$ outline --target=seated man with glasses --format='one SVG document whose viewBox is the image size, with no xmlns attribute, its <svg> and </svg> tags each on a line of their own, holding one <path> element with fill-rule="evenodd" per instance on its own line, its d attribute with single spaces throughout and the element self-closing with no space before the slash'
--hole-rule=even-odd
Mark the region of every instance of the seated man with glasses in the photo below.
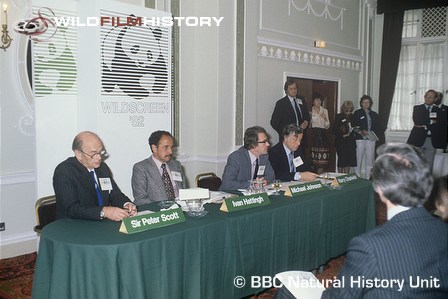
<svg viewBox="0 0 448 299">
<path fill-rule="evenodd" d="M 244 136 L 244 145 L 229 155 L 224 171 L 220 188 L 220 190 L 236 190 L 240 188 L 248 188 L 251 180 L 257 178 L 263 180 L 263 185 L 266 185 L 274 180 L 274 172 L 267 156 L 269 145 L 267 134 L 264 128 L 257 126 L 246 129 Z"/>
<path fill-rule="evenodd" d="M 275 173 L 275 177 L 283 181 L 291 181 L 295 180 L 312 181 L 317 178 L 317 174 L 310 172 L 311 168 L 309 164 L 304 161 L 304 156 L 301 148 L 300 147 L 301 141 L 303 137 L 303 129 L 299 126 L 295 124 L 289 124 L 284 127 L 282 131 L 283 141 L 281 141 L 269 150 L 269 159 Z"/>
<path fill-rule="evenodd" d="M 112 177 L 111 172 L 107 164 L 102 161 L 107 155 L 101 140 L 94 132 L 85 131 L 78 134 L 73 141 L 72 146 L 75 156 L 67 159 L 59 164 L 54 171 L 53 184 L 56 198 L 57 214 L 57 218 L 63 218 L 67 217 L 94 220 L 100 220 L 106 218 L 116 221 L 120 221 L 125 218 L 137 215 L 136 207 L 128 197 L 122 193 Z"/>
<path fill-rule="evenodd" d="M 168 201 L 173 200 L 178 197 L 179 189 L 185 188 L 185 177 L 183 173 L 181 163 L 173 159 L 174 139 L 172 135 L 168 132 L 159 130 L 152 133 L 149 138 L 148 141 L 152 154 L 150 157 L 139 162 L 134 165 L 133 170 L 131 183 L 134 197 L 134 202 L 138 205 L 154 202 Z"/>
</svg>

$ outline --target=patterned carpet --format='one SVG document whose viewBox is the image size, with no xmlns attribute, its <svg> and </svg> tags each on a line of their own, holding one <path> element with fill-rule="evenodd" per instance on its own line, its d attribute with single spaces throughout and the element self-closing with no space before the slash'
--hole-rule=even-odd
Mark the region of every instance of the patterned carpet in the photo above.
<svg viewBox="0 0 448 299">
<path fill-rule="evenodd" d="M 37 254 L 35 252 L 30 254 L 22 255 L 17 257 L 0 260 L 0 299 L 18 299 L 31 298 L 32 283 L 33 279 L 36 258 Z"/>
</svg>

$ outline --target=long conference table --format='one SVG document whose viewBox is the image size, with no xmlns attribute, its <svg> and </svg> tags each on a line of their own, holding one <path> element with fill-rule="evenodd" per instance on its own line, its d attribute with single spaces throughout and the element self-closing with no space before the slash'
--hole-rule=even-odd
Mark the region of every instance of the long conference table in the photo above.
<svg viewBox="0 0 448 299">
<path fill-rule="evenodd" d="M 296 197 L 270 196 L 271 205 L 230 213 L 221 212 L 219 204 L 206 204 L 205 208 L 210 212 L 203 217 L 195 218 L 185 214 L 186 222 L 133 234 L 119 233 L 120 222 L 61 219 L 46 226 L 41 234 L 32 292 L 33 298 L 185 298 L 239 298 L 259 292 L 263 287 L 251 288 L 251 277 L 268 276 L 287 270 L 310 270 L 318 268 L 332 258 L 345 253 L 350 239 L 375 227 L 375 208 L 373 187 L 369 180 L 359 179 L 338 190 L 325 189 Z M 236 287 L 233 282 L 237 276 L 243 277 L 247 283 L 242 287 Z"/>
</svg>

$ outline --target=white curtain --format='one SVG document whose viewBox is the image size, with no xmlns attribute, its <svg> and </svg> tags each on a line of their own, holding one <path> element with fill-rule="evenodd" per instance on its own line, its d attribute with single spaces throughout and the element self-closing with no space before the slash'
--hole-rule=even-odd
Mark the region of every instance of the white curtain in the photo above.
<svg viewBox="0 0 448 299">
<path fill-rule="evenodd" d="M 446 42 L 440 43 L 414 44 L 404 44 L 401 49 L 399 67 L 393 100 L 389 119 L 388 128 L 393 131 L 398 130 L 410 131 L 413 126 L 412 116 L 413 106 L 424 102 L 424 94 L 429 89 L 444 92 L 444 80 L 445 76 L 444 71 L 446 47 Z"/>
</svg>

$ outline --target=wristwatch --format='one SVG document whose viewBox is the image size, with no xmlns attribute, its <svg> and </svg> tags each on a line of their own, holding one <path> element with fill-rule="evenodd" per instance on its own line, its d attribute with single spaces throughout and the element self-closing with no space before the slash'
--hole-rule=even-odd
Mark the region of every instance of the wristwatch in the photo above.
<svg viewBox="0 0 448 299">
<path fill-rule="evenodd" d="M 101 210 L 100 213 L 100 218 L 103 219 L 105 218 L 105 214 L 103 210 Z"/>
</svg>

